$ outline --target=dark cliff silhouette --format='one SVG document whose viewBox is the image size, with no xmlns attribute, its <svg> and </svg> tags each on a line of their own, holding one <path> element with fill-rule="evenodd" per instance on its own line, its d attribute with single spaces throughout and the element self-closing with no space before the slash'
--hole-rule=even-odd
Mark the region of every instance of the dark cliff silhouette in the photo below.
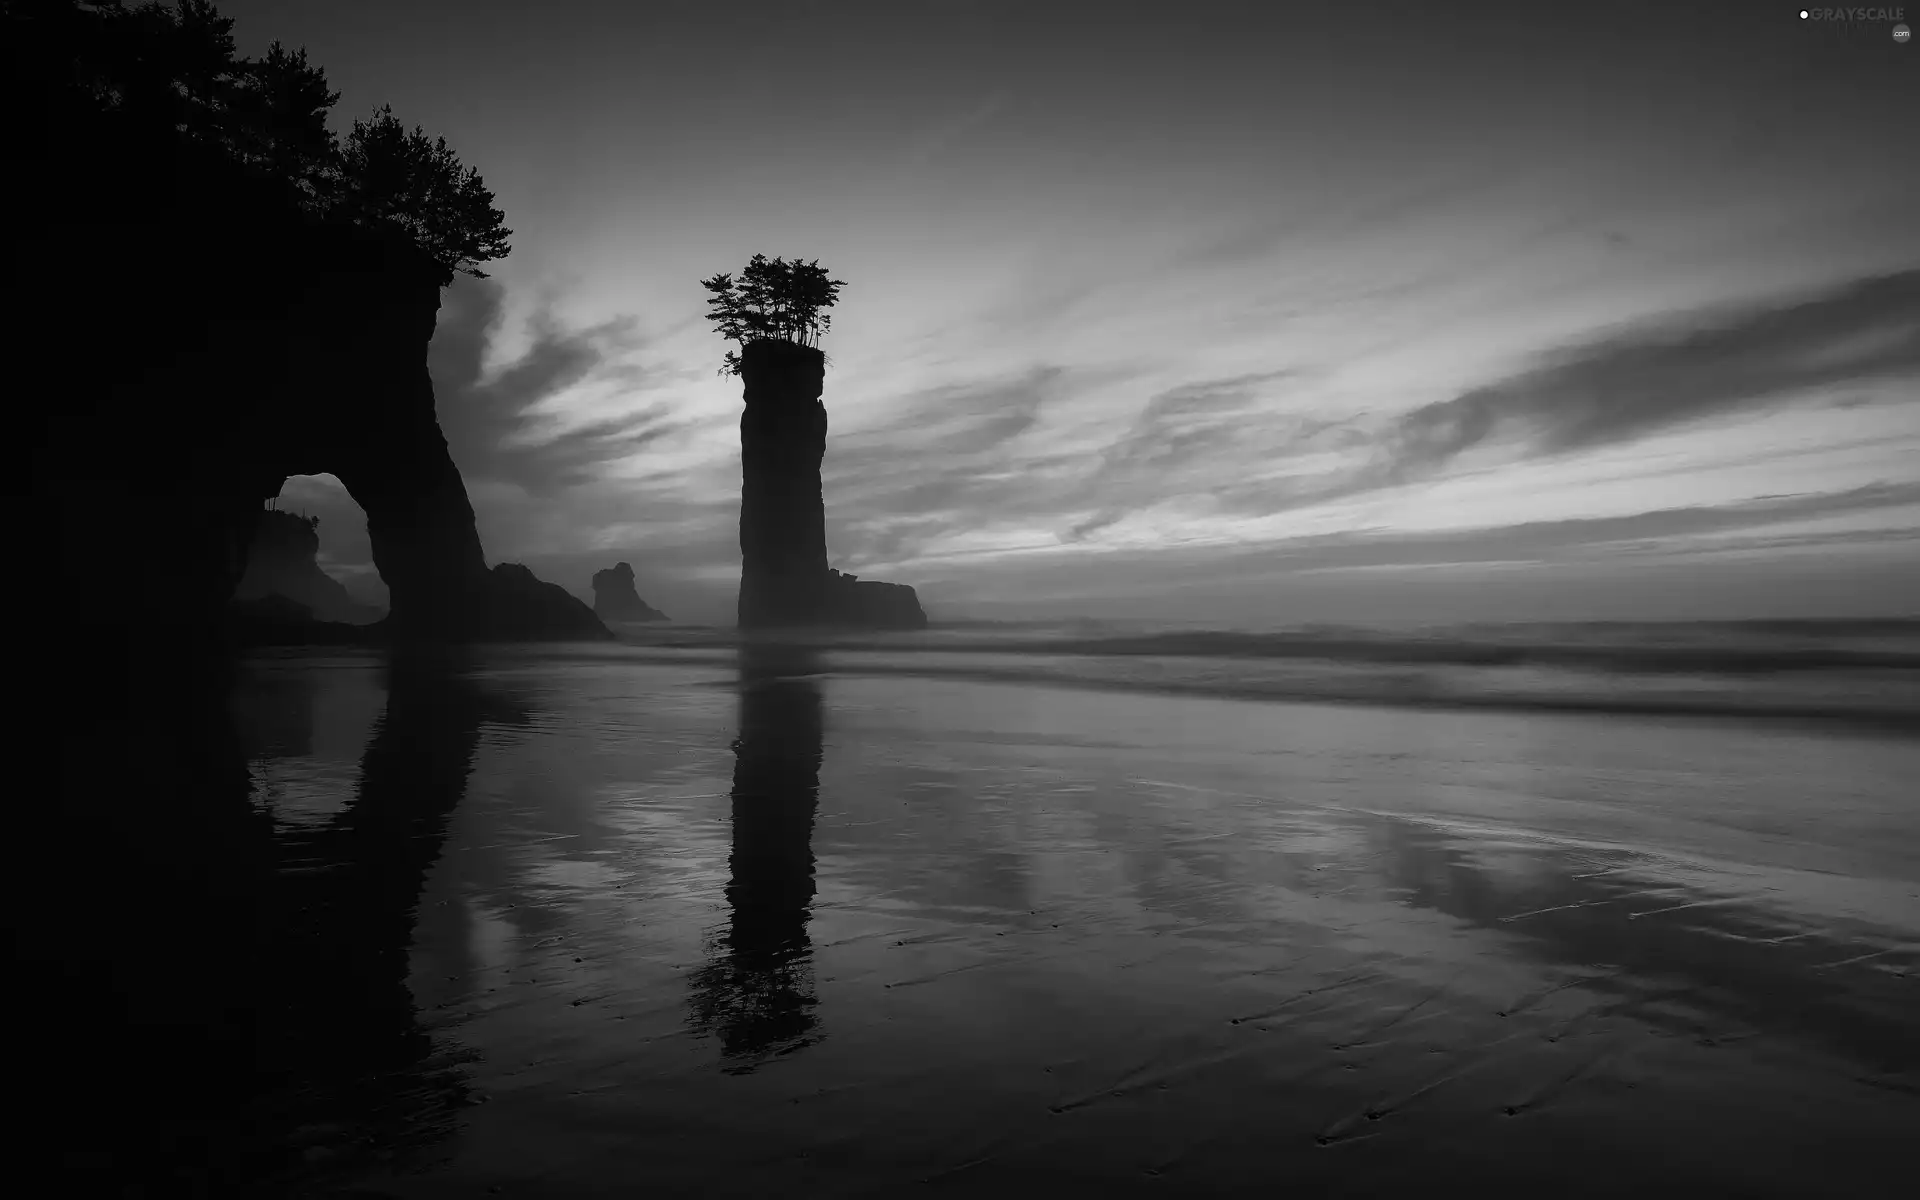
<svg viewBox="0 0 1920 1200">
<path fill-rule="evenodd" d="M 306 607 L 317 620 L 363 625 L 378 619 L 380 610 L 356 601 L 342 583 L 321 569 L 317 563 L 319 519 L 268 508 L 256 513 L 254 533 L 247 554 L 247 566 L 233 597 L 242 602 L 273 596 L 284 597 Z"/>
<path fill-rule="evenodd" d="M 292 474 L 334 473 L 366 513 L 375 563 L 391 594 L 391 614 L 372 633 L 403 639 L 610 637 L 588 608 L 562 591 L 525 586 L 520 570 L 487 570 L 464 484 L 438 425 L 426 359 L 441 292 L 464 252 L 414 237 L 406 221 L 365 215 L 378 198 L 343 175 L 348 202 L 319 206 L 300 180 L 250 164 L 221 137 L 194 135 L 197 108 L 169 125 L 126 99 L 155 83 L 59 21 L 32 22 L 8 11 L 5 96 L 23 124 L 15 173 L 34 186 L 8 189 L 5 204 L 18 241 L 8 296 L 10 329 L 41 363 L 59 365 L 60 390 L 23 407 L 30 463 L 19 484 L 36 557 L 48 579 L 87 577 L 100 531 L 129 509 L 155 514 L 118 545 L 121 565 L 156 602 L 137 639 L 190 654 L 219 643 L 227 604 L 244 574 L 257 511 Z M 126 625 L 126 615 L 95 594 L 37 596 L 36 626 L 87 637 Z M 96 72 L 132 72 L 103 98 L 74 85 L 76 58 Z M 393 137 L 374 129 L 361 158 Z M 222 108 L 199 124 L 224 130 Z M 30 11 L 59 14 L 69 7 L 50 3 Z"/>
<path fill-rule="evenodd" d="M 604 621 L 660 621 L 669 619 L 665 614 L 645 603 L 636 592 L 633 568 L 627 562 L 620 562 L 613 567 L 597 572 L 592 576 L 591 583 L 595 598 L 593 607 L 596 614 Z"/>
<path fill-rule="evenodd" d="M 818 682 L 806 676 L 818 669 L 807 650 L 787 647 L 751 646 L 741 648 L 739 729 L 732 794 L 732 848 L 727 896 L 730 912 L 727 927 L 709 942 L 710 961 L 693 975 L 692 1024 L 718 1037 L 725 1071 L 748 1073 L 769 1058 L 792 1052 L 819 1041 L 808 926 L 815 889 L 812 841 L 823 749 L 822 699 Z"/>
<path fill-rule="evenodd" d="M 62 405 L 45 413 L 34 456 L 32 486 L 41 532 L 57 543 L 48 558 L 73 565 L 52 575 L 76 578 L 110 512 L 134 506 L 157 514 L 130 556 L 159 605 L 155 621 L 176 634 L 213 624 L 243 578 L 257 510 L 294 474 L 333 473 L 366 513 L 374 561 L 392 597 L 384 632 L 399 638 L 607 637 L 592 611 L 560 589 L 544 592 L 525 586 L 524 568 L 487 569 L 466 490 L 437 422 L 425 356 L 439 302 L 437 267 L 404 241 L 374 231 L 280 218 L 225 192 L 175 207 L 165 240 L 151 224 L 108 217 L 83 233 L 62 225 L 26 253 L 20 279 L 67 321 L 88 306 L 95 281 L 119 276 L 115 300 L 149 316 L 90 345 L 69 322 L 33 331 L 34 344 L 65 346 L 79 368 Z M 114 264 L 138 253 L 145 260 L 139 277 L 117 272 Z M 281 262 L 311 263 L 289 277 Z"/>
</svg>

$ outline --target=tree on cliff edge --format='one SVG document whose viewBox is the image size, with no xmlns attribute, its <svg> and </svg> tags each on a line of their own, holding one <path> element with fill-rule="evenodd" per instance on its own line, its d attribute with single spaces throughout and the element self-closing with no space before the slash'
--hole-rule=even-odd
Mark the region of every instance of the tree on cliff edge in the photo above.
<svg viewBox="0 0 1920 1200">
<path fill-rule="evenodd" d="M 706 315 L 723 336 L 743 347 L 755 340 L 781 340 L 816 348 L 820 338 L 830 327 L 830 317 L 822 311 L 835 303 L 844 281 L 831 279 L 816 260 L 790 262 L 756 253 L 737 281 L 726 272 L 700 282 L 711 295 L 711 309 Z M 719 374 L 739 374 L 743 365 L 739 353 L 729 351 Z"/>
<path fill-rule="evenodd" d="M 353 220 L 389 222 L 403 229 L 446 269 L 443 287 L 456 269 L 484 279 L 476 264 L 506 255 L 511 231 L 504 227 L 504 214 L 496 208 L 476 169 L 464 168 L 443 137 L 430 141 L 422 128 L 407 130 L 385 105 L 368 122 L 355 121 L 341 156 L 343 191 L 338 203 Z"/>
<path fill-rule="evenodd" d="M 0 0 L 0 36 L 10 107 L 34 113 L 27 132 L 56 159 L 85 158 L 101 121 L 180 161 L 217 162 L 284 185 L 294 208 L 360 225 L 395 225 L 441 265 L 443 287 L 457 271 L 484 278 L 477 264 L 505 256 L 511 232 L 475 169 L 463 167 L 443 138 L 432 139 L 418 126 L 409 132 L 386 106 L 353 125 L 343 145 L 326 123 L 338 95 L 303 51 L 272 44 L 263 59 L 239 58 L 231 31 L 234 23 L 207 0 L 129 5 L 120 0 Z"/>
</svg>

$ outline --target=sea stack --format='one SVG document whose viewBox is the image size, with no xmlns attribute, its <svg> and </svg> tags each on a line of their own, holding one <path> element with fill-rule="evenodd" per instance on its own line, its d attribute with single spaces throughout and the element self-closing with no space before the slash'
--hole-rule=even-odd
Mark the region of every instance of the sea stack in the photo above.
<svg viewBox="0 0 1920 1200">
<path fill-rule="evenodd" d="M 746 628 L 816 624 L 822 619 L 828 574 L 821 475 L 827 425 L 823 403 L 824 357 L 819 349 L 775 338 L 750 341 L 740 354 L 745 407 L 740 421 L 743 477 L 740 532 L 742 579 L 738 605 L 739 626 Z"/>
<path fill-rule="evenodd" d="M 843 281 L 831 279 L 817 261 L 789 261 L 756 253 L 738 279 L 723 273 L 701 281 L 714 307 L 706 314 L 722 335 L 742 348 L 727 354 L 723 372 L 742 376 L 744 403 L 741 425 L 743 476 L 741 519 L 742 578 L 737 621 L 743 629 L 831 626 L 874 628 L 923 628 L 927 622 L 910 587 L 859 582 L 828 568 L 821 473 L 828 421 L 821 401 L 825 360 L 817 344 L 832 322 L 824 310 L 834 304 Z"/>
<path fill-rule="evenodd" d="M 597 572 L 592 576 L 591 584 L 594 595 L 594 613 L 604 621 L 660 621 L 669 619 L 665 614 L 645 603 L 637 594 L 632 566 L 621 561 L 611 568 Z"/>
<path fill-rule="evenodd" d="M 828 567 L 821 472 L 828 424 L 823 403 L 824 357 L 819 349 L 773 338 L 750 341 L 740 354 L 745 406 L 741 420 L 743 480 L 740 534 L 743 566 L 737 618 L 741 628 L 832 626 L 880 629 L 920 629 L 927 621 L 911 586 L 857 580 Z"/>
</svg>

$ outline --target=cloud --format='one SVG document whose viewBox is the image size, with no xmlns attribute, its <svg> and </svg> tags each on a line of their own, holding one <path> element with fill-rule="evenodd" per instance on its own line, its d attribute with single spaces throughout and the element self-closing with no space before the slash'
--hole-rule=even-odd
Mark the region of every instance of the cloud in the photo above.
<svg viewBox="0 0 1920 1200">
<path fill-rule="evenodd" d="M 1260 545 L 1113 549 L 1089 554 L 1058 547 L 976 560 L 949 574 L 930 563 L 921 578 L 930 594 L 944 595 L 952 602 L 1083 603 L 1089 613 L 1118 598 L 1160 598 L 1154 603 L 1179 608 L 1186 597 L 1209 591 L 1255 611 L 1296 583 L 1318 580 L 1329 586 L 1346 573 L 1417 570 L 1471 579 L 1509 566 L 1551 566 L 1552 573 L 1571 580 L 1585 572 L 1691 563 L 1705 550 L 1827 549 L 1838 553 L 1853 545 L 1889 546 L 1905 534 L 1886 525 L 1905 507 L 1920 505 L 1920 483 L 1882 483 L 1836 492 L 1764 497 L 1727 505 L 1680 507 L 1607 517 L 1536 522 L 1440 532 L 1358 531 L 1271 541 Z M 1801 523 L 1858 514 L 1878 528 L 1811 533 L 1794 529 Z M 1345 593 L 1355 604 L 1374 604 L 1370 586 Z"/>
<path fill-rule="evenodd" d="M 1524 456 L 1547 457 L 1648 436 L 1671 426 L 1793 401 L 1839 384 L 1867 385 L 1920 370 L 1920 273 L 1908 271 L 1766 305 L 1677 314 L 1564 348 L 1509 376 L 1399 416 L 1327 415 L 1319 390 L 1336 384 L 1340 364 L 1317 364 L 1193 380 L 1133 400 L 1128 394 L 1152 369 L 1139 363 L 1089 367 L 1052 364 L 919 390 L 888 404 L 884 423 L 831 433 L 824 467 L 832 559 L 850 569 L 945 573 L 939 563 L 1013 561 L 1052 544 L 1084 542 L 1125 519 L 1181 509 L 1216 516 L 1262 516 L 1438 476 L 1470 450 L 1518 443 Z M 1545 525 L 1451 542 L 1429 535 L 1320 544 L 1324 567 L 1405 554 L 1438 562 L 1534 555 L 1579 539 L 1673 536 L 1690 520 L 1703 530 L 1750 519 L 1747 510 L 1677 510 L 1643 520 L 1644 530 L 1606 523 Z M 1169 565 L 1199 549 L 1170 546 L 1153 552 Z M 1115 433 L 1113 407 L 1128 400 L 1132 415 Z M 1314 544 L 1294 541 L 1286 554 L 1305 554 Z M 1077 549 L 1105 558 L 1114 552 L 1087 544 Z M 1216 541 L 1204 556 L 1235 555 Z"/>
<path fill-rule="evenodd" d="M 1386 430 L 1377 460 L 1358 482 L 1370 486 L 1395 485 L 1437 472 L 1467 451 L 1504 437 L 1517 438 L 1533 456 L 1559 455 L 1640 438 L 1678 425 L 1784 403 L 1827 386 L 1876 382 L 1920 374 L 1920 269 L 1855 281 L 1830 291 L 1773 305 L 1665 318 L 1660 327 L 1627 331 L 1560 352 L 1532 369 L 1407 413 Z"/>
<path fill-rule="evenodd" d="M 1219 510 L 1265 515 L 1437 478 L 1472 451 L 1501 451 L 1527 459 L 1546 459 L 1634 441 L 1674 428 L 1797 404 L 1831 404 L 1835 388 L 1871 389 L 1886 382 L 1920 376 L 1920 269 L 1857 280 L 1834 289 L 1765 304 L 1671 314 L 1544 355 L 1526 370 L 1369 425 L 1347 423 L 1321 432 L 1321 447 L 1351 451 L 1319 471 L 1280 470 L 1243 479 L 1224 478 L 1214 497 Z M 1275 454 L 1306 456 L 1310 447 L 1280 445 Z M 1858 402 L 1859 390 L 1841 402 Z"/>
<path fill-rule="evenodd" d="M 518 358 L 487 371 L 487 351 L 504 324 L 504 290 L 497 282 L 461 276 L 447 291 L 428 357 L 440 421 L 454 459 L 470 485 L 487 482 L 509 484 L 532 497 L 543 498 L 594 479 L 596 468 L 687 427 L 667 402 L 635 404 L 631 397 L 655 382 L 650 373 L 629 358 L 644 346 L 630 320 L 618 319 L 585 329 L 563 329 L 548 311 L 537 312 L 530 320 L 532 342 Z M 553 404 L 557 397 L 596 392 L 620 410 L 609 416 L 569 422 Z"/>
<path fill-rule="evenodd" d="M 831 433 L 823 472 L 829 515 L 829 544 L 835 559 L 858 566 L 910 557 L 930 540 L 956 531 L 976 529 L 1011 516 L 1058 511 L 1078 476 L 1084 473 L 1085 453 L 1078 444 L 1061 445 L 1045 419 L 1047 410 L 1125 378 L 1123 370 L 1040 365 L 1016 373 L 920 390 L 891 405 L 886 424 L 845 433 Z"/>
<path fill-rule="evenodd" d="M 1074 499 L 1099 510 L 1070 527 L 1065 538 L 1074 542 L 1123 518 L 1133 507 L 1173 495 L 1204 492 L 1206 482 L 1237 471 L 1245 461 L 1287 448 L 1298 454 L 1314 446 L 1321 435 L 1348 423 L 1271 412 L 1271 385 L 1296 385 L 1311 376 L 1303 369 L 1291 368 L 1188 383 L 1153 395 L 1125 432 L 1104 448 Z"/>
<path fill-rule="evenodd" d="M 1604 553 L 1689 553 L 1692 549 L 1683 539 L 1785 525 L 1793 522 L 1920 505 L 1920 484 L 1879 483 L 1839 492 L 1767 497 L 1727 505 L 1682 507 L 1606 517 L 1518 523 L 1513 525 L 1436 533 L 1383 534 L 1375 533 L 1340 534 L 1289 541 L 1249 559 L 1291 570 L 1323 570 L 1592 558 Z M 1841 534 L 1820 534 L 1814 540 L 1840 539 Z"/>
</svg>

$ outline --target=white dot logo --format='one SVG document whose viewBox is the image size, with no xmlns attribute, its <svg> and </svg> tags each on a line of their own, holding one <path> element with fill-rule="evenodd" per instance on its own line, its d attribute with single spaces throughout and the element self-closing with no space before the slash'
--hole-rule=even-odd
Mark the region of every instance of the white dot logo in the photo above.
<svg viewBox="0 0 1920 1200">
<path fill-rule="evenodd" d="M 1800 10 L 1799 15 L 1800 19 L 1805 20 L 1809 19 L 1810 14 L 1808 10 Z"/>
</svg>

